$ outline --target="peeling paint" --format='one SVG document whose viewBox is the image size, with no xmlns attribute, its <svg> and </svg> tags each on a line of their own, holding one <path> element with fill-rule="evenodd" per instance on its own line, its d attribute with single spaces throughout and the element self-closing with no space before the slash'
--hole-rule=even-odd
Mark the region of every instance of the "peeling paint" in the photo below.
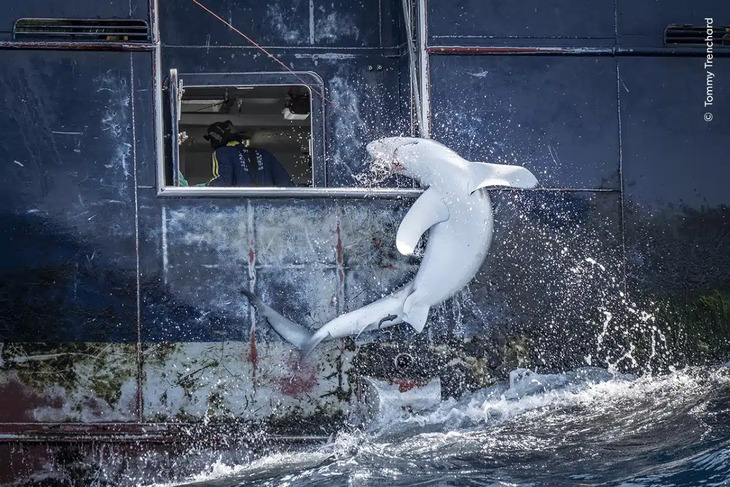
<svg viewBox="0 0 730 487">
<path fill-rule="evenodd" d="M 312 420 L 326 422 L 331 417 L 349 406 L 332 393 L 339 387 L 336 370 L 331 363 L 331 354 L 341 354 L 337 344 L 331 343 L 314 363 L 300 366 L 298 352 L 292 350 L 281 341 L 263 341 L 256 339 L 258 363 L 254 378 L 254 363 L 241 359 L 249 356 L 251 342 L 195 343 L 179 343 L 173 348 L 160 344 L 164 349 L 162 360 L 149 360 L 145 362 L 145 379 L 144 383 L 145 413 L 148 420 L 163 421 L 187 420 L 187 418 L 226 417 L 248 420 L 267 420 L 284 417 L 297 410 L 299 414 Z M 145 353 L 152 356 L 159 355 L 156 345 L 149 345 Z M 253 395 L 254 383 L 257 391 Z"/>
<path fill-rule="evenodd" d="M 300 397 L 304 395 L 309 395 L 315 392 L 315 387 L 319 384 L 318 373 L 317 369 L 313 364 L 300 361 L 296 356 L 290 356 L 285 363 L 288 372 L 287 376 L 279 378 L 279 383 L 282 394 L 292 397 Z"/>
<path fill-rule="evenodd" d="M 307 54 L 299 53 L 295 53 L 294 57 L 298 59 L 327 60 L 336 60 L 357 59 L 358 56 L 354 54 L 344 53 L 330 53 L 324 52 L 326 53 Z"/>
<path fill-rule="evenodd" d="M 286 6 L 278 3 L 269 3 L 266 8 L 266 16 L 268 23 L 272 30 L 282 37 L 286 42 L 293 43 L 303 42 L 305 37 L 302 31 L 296 27 L 301 26 L 298 17 L 298 12 L 294 6 L 290 7 L 287 13 Z M 309 34 L 306 35 L 308 40 Z"/>
<path fill-rule="evenodd" d="M 23 343 L 4 343 L 0 348 L 2 359 L 0 378 L 0 391 L 16 390 L 12 397 L 25 399 L 14 403 L 12 410 L 4 407 L 5 414 L 14 415 L 4 420 L 57 422 L 70 421 L 92 422 L 97 421 L 121 421 L 134 419 L 134 403 L 136 395 L 136 354 L 134 345 L 106 343 L 41 344 Z"/>
<path fill-rule="evenodd" d="M 315 40 L 321 42 L 329 42 L 336 41 L 342 37 L 348 37 L 356 40 L 360 38 L 360 31 L 356 24 L 354 19 L 351 14 L 335 11 L 329 13 L 324 17 L 317 20 L 315 30 Z"/>
</svg>

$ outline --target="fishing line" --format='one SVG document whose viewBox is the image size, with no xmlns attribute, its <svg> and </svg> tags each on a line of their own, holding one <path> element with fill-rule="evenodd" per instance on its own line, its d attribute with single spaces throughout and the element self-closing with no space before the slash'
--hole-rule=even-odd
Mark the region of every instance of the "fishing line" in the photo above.
<svg viewBox="0 0 730 487">
<path fill-rule="evenodd" d="M 243 37 L 255 47 L 265 53 L 268 57 L 276 62 L 280 65 L 287 71 L 294 76 L 304 85 L 308 87 L 325 102 L 338 109 L 340 108 L 324 95 L 324 87 L 322 88 L 322 92 L 317 91 L 314 86 L 308 83 L 279 59 L 244 33 L 231 24 L 211 10 L 197 0 L 191 0 L 197 5 L 206 11 L 233 31 Z"/>
</svg>

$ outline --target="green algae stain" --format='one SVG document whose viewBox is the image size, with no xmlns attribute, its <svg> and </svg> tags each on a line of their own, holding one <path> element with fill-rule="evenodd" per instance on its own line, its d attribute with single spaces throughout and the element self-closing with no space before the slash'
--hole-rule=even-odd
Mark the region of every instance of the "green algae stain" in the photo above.
<svg viewBox="0 0 730 487">
<path fill-rule="evenodd" d="M 111 406 L 117 405 L 122 393 L 122 386 L 137 375 L 137 367 L 135 345 L 127 344 L 93 343 L 48 344 L 42 343 L 6 343 L 1 345 L 0 354 L 2 361 L 2 371 L 7 374 L 13 373 L 22 386 L 42 397 L 48 389 L 60 387 L 66 391 L 67 398 L 76 395 L 102 400 Z M 75 411 L 80 409 L 72 406 Z"/>
</svg>

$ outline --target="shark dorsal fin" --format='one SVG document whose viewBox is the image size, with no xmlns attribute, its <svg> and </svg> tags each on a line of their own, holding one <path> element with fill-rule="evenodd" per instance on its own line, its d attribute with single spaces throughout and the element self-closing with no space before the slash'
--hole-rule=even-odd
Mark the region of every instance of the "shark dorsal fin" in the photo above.
<svg viewBox="0 0 730 487">
<path fill-rule="evenodd" d="M 435 224 L 445 221 L 449 218 L 449 211 L 441 196 L 435 188 L 429 188 L 416 200 L 402 221 L 399 227 L 396 238 L 396 246 L 399 252 L 404 255 L 412 255 L 418 242 L 423 234 Z"/>
<path fill-rule="evenodd" d="M 537 184 L 537 180 L 531 172 L 523 167 L 514 165 L 507 165 L 478 162 L 469 162 L 469 193 L 471 194 L 478 189 L 491 186 L 503 186 L 521 188 L 525 189 L 534 188 Z"/>
</svg>

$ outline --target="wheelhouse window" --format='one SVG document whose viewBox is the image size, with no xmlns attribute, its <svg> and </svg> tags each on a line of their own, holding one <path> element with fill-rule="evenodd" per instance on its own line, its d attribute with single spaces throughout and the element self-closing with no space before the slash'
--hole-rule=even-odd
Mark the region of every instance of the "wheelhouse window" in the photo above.
<svg viewBox="0 0 730 487">
<path fill-rule="evenodd" d="M 309 73 L 294 74 L 264 73 L 184 75 L 172 70 L 168 81 L 169 95 L 168 99 L 167 156 L 160 174 L 162 192 L 171 188 L 208 192 L 239 190 L 243 192 L 282 188 L 308 188 L 325 186 L 323 139 L 323 123 L 322 104 L 312 96 L 313 83 L 321 84 L 317 78 Z"/>
</svg>

